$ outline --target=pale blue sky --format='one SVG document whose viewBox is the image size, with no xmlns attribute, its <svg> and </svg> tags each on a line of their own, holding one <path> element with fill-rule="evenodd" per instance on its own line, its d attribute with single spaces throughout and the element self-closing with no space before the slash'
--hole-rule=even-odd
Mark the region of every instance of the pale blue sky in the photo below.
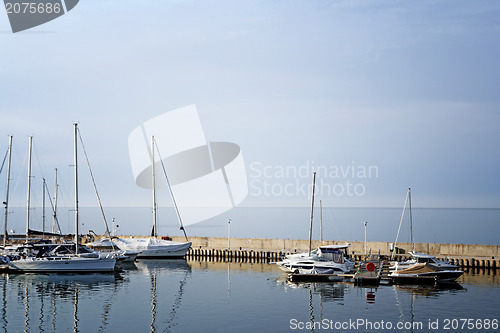
<svg viewBox="0 0 500 333">
<path fill-rule="evenodd" d="M 408 187 L 414 188 L 415 197 L 422 207 L 500 207 L 500 65 L 500 3 L 494 1 L 99 1 L 82 0 L 71 12 L 51 22 L 24 32 L 11 34 L 6 12 L 0 11 L 0 145 L 2 158 L 7 146 L 7 134 L 14 134 L 14 183 L 18 184 L 13 196 L 20 207 L 25 204 L 24 176 L 19 170 L 27 150 L 27 135 L 33 135 L 42 168 L 34 167 L 35 176 L 43 173 L 52 184 L 53 167 L 60 170 L 61 184 L 65 186 L 67 205 L 72 203 L 72 121 L 79 121 L 103 202 L 108 206 L 150 206 L 150 192 L 135 186 L 130 166 L 127 143 L 128 135 L 136 126 L 162 113 L 195 103 L 208 141 L 231 141 L 240 145 L 250 179 L 254 176 L 249 166 L 255 162 L 262 166 L 299 167 L 309 163 L 330 167 L 377 166 L 378 176 L 367 179 L 322 179 L 332 186 L 350 181 L 361 184 L 365 190 L 362 196 L 341 195 L 323 198 L 333 206 L 400 207 Z M 310 204 L 306 196 L 253 195 L 253 191 L 243 205 L 289 206 Z M 96 206 L 88 175 L 81 175 L 81 205 Z M 266 179 L 277 187 L 295 183 L 297 179 Z M 171 205 L 166 195 L 160 205 Z M 0 185 L 5 188 L 5 176 L 1 174 Z M 261 177 L 255 186 L 263 186 Z M 310 184 L 310 178 L 298 182 Z"/>
</svg>

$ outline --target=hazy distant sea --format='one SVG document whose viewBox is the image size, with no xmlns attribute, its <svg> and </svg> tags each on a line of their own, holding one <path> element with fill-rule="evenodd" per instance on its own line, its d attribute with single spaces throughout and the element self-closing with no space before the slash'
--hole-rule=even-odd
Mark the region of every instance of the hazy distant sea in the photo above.
<svg viewBox="0 0 500 333">
<path fill-rule="evenodd" d="M 188 236 L 228 237 L 228 219 L 231 218 L 230 237 L 308 239 L 311 209 L 305 208 L 259 208 L 237 207 L 228 212 L 203 222 L 185 227 Z M 414 242 L 480 244 L 500 245 L 500 209 L 463 209 L 417 208 L 412 210 Z M 381 241 L 394 242 L 402 214 L 402 208 L 323 208 L 323 240 L 338 240 L 359 241 L 364 240 L 364 222 L 368 221 L 367 236 L 369 241 Z M 113 217 L 117 234 L 128 235 L 149 235 L 152 224 L 152 213 L 149 207 L 127 207 L 125 208 L 105 208 L 105 213 L 109 228 L 113 229 Z M 104 225 L 99 208 L 80 208 L 81 232 L 86 233 L 89 229 L 99 234 L 104 234 Z M 159 228 L 162 235 L 180 236 L 179 223 L 173 207 L 159 208 Z M 14 229 L 16 233 L 23 233 L 26 228 L 26 212 L 24 208 L 10 209 L 8 230 Z M 74 233 L 74 212 L 70 209 L 59 208 L 59 223 L 63 233 Z M 409 215 L 405 213 L 398 242 L 409 242 Z M 31 227 L 41 230 L 42 226 L 42 213 L 40 207 L 32 210 Z M 320 210 L 315 208 L 313 232 L 314 239 L 320 239 Z M 47 209 L 46 218 L 46 230 L 52 230 L 52 218 Z"/>
</svg>

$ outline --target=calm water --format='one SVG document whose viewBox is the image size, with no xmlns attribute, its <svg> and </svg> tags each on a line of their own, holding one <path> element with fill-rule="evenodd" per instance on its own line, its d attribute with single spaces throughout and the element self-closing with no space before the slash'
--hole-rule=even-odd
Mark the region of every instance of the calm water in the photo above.
<svg viewBox="0 0 500 333">
<path fill-rule="evenodd" d="M 448 287 L 388 286 L 365 288 L 346 283 L 331 283 L 295 284 L 284 281 L 280 271 L 273 265 L 262 263 L 232 263 L 186 260 L 142 260 L 115 274 L 87 274 L 83 275 L 63 274 L 1 274 L 0 281 L 2 299 L 1 326 L 4 332 L 237 332 L 282 332 L 297 331 L 316 332 L 340 329 L 345 332 L 362 331 L 380 331 L 388 325 L 404 325 L 401 332 L 430 332 L 443 331 L 446 323 L 452 332 L 498 332 L 493 320 L 500 321 L 500 272 L 469 272 L 460 279 L 459 284 Z M 461 328 L 461 319 L 470 319 L 474 329 Z M 477 329 L 478 322 L 485 323 L 493 321 L 489 329 Z M 429 329 L 429 324 L 438 325 L 439 330 Z"/>
</svg>

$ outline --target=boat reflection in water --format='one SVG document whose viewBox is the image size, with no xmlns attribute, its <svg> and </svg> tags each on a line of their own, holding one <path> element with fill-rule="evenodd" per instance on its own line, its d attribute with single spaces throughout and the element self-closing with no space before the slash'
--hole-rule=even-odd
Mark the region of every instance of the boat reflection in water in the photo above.
<svg viewBox="0 0 500 333">
<path fill-rule="evenodd" d="M 27 332 L 34 331 L 81 331 L 83 322 L 80 312 L 81 302 L 86 303 L 92 294 L 106 294 L 105 298 L 100 299 L 99 303 L 94 303 L 91 313 L 84 311 L 86 316 L 91 314 L 95 327 L 95 332 L 106 328 L 108 315 L 114 296 L 121 287 L 124 281 L 113 273 L 105 274 L 100 273 L 90 274 L 66 274 L 53 273 L 49 274 L 0 274 L 0 283 L 2 291 L 2 317 L 1 321 L 3 331 L 18 331 L 22 329 Z"/>
<path fill-rule="evenodd" d="M 67 273 L 35 274 L 0 274 L 1 312 L 0 331 L 9 332 L 25 331 L 30 332 L 105 332 L 123 331 L 140 332 L 169 331 L 179 323 L 177 312 L 181 305 L 185 286 L 191 274 L 191 269 L 185 259 L 175 260 L 142 260 L 134 264 L 127 265 L 126 269 L 118 273 L 91 273 L 87 274 Z"/>
<path fill-rule="evenodd" d="M 295 288 L 305 289 L 309 290 L 312 296 L 318 296 L 322 302 L 342 302 L 344 299 L 345 293 L 349 291 L 349 285 L 341 283 L 321 283 L 323 282 L 305 283 L 306 282 L 297 283 L 286 281 L 286 288 Z"/>
<path fill-rule="evenodd" d="M 426 285 L 393 285 L 394 290 L 398 292 L 402 292 L 411 294 L 413 298 L 414 297 L 437 298 L 442 295 L 449 294 L 454 294 L 460 292 L 465 292 L 468 290 L 458 283 L 446 283 L 448 284 Z"/>
</svg>

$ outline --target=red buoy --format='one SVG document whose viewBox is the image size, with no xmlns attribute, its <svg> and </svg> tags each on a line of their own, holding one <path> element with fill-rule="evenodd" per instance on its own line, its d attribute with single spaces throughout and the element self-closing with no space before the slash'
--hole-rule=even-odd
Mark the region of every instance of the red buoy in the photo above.
<svg viewBox="0 0 500 333">
<path fill-rule="evenodd" d="M 366 267 L 367 271 L 371 271 L 370 272 L 375 270 L 375 268 L 376 268 L 374 263 L 370 262 L 366 264 Z"/>
</svg>

